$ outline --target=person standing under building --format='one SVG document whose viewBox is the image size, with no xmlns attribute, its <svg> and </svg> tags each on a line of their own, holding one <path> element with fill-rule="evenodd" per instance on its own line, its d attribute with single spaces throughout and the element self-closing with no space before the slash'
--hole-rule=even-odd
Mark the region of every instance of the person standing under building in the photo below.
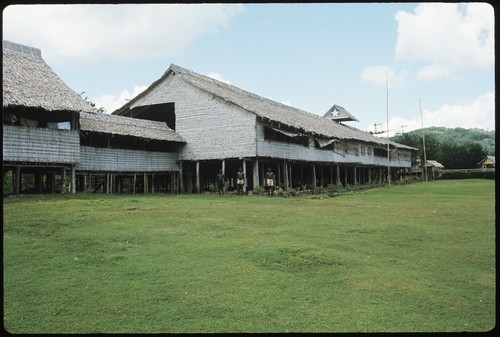
<svg viewBox="0 0 500 337">
<path fill-rule="evenodd" d="M 217 181 L 218 192 L 221 197 L 224 193 L 224 182 L 225 178 L 223 173 L 221 169 L 217 175 Z"/>
<path fill-rule="evenodd" d="M 243 189 L 245 181 L 245 176 L 243 171 L 241 167 L 239 167 L 239 169 L 236 175 L 236 179 L 237 191 L 238 195 L 242 195 L 243 193 Z"/>
<path fill-rule="evenodd" d="M 275 181 L 275 176 L 271 168 L 272 167 L 268 167 L 268 173 L 267 171 L 265 175 L 266 181 L 266 189 L 269 196 L 272 196 L 274 191 Z"/>
</svg>

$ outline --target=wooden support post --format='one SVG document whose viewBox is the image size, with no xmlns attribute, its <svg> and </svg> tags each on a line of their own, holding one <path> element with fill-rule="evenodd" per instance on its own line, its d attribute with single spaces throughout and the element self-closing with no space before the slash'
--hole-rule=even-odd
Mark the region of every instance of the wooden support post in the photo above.
<svg viewBox="0 0 500 337">
<path fill-rule="evenodd" d="M 74 194 L 76 193 L 76 167 L 75 165 L 71 165 L 71 193 Z"/>
<path fill-rule="evenodd" d="M 256 158 L 253 162 L 253 186 L 254 190 L 257 186 L 260 186 L 259 171 L 259 164 L 257 159 Z"/>
<path fill-rule="evenodd" d="M 198 160 L 196 163 L 196 189 L 198 195 L 200 192 L 200 163 Z"/>
<path fill-rule="evenodd" d="M 50 185 L 50 190 L 51 194 L 54 194 L 55 192 L 55 174 L 53 173 L 49 173 L 51 174 L 48 174 Z"/>
<path fill-rule="evenodd" d="M 148 177 L 147 173 L 143 173 L 143 181 L 144 179 L 143 188 L 143 193 L 146 194 L 148 193 Z"/>
<path fill-rule="evenodd" d="M 357 185 L 358 181 L 357 176 L 357 165 L 354 165 L 353 167 L 354 181 L 354 185 Z"/>
<path fill-rule="evenodd" d="M 64 194 L 65 192 L 65 175 L 66 177 L 64 166 L 62 169 L 61 167 L 61 171 L 60 188 L 61 194 Z"/>
<path fill-rule="evenodd" d="M 304 184 L 304 166 L 302 163 L 300 166 L 300 186 L 302 187 Z"/>
<path fill-rule="evenodd" d="M 315 191 L 316 189 L 316 172 L 315 165 L 313 162 L 312 167 L 312 190 Z"/>
<path fill-rule="evenodd" d="M 284 186 L 283 186 L 285 191 L 288 190 L 289 186 L 288 166 L 288 162 L 285 160 L 284 159 L 283 168 L 284 182 Z"/>
<path fill-rule="evenodd" d="M 136 184 L 136 173 L 134 173 L 133 182 L 133 194 L 135 194 Z"/>
<path fill-rule="evenodd" d="M 21 186 L 21 177 L 20 166 L 15 166 L 15 173 L 13 169 L 13 179 L 14 193 L 15 195 L 19 195 L 20 194 Z"/>
<path fill-rule="evenodd" d="M 152 180 L 151 189 L 151 193 L 154 194 L 154 188 L 155 184 L 154 179 L 155 175 L 156 174 L 152 173 Z"/>
<path fill-rule="evenodd" d="M 246 159 L 243 159 L 242 168 L 243 168 L 243 172 L 245 179 L 244 178 L 243 192 L 246 193 L 247 191 L 247 174 L 246 163 Z"/>
<path fill-rule="evenodd" d="M 278 163 L 278 171 L 276 173 L 276 177 L 275 188 L 279 188 L 278 187 L 281 183 L 282 182 L 281 177 L 281 166 L 279 162 Z"/>
<path fill-rule="evenodd" d="M 180 167 L 179 174 L 179 181 L 180 193 L 184 193 L 185 189 L 184 186 L 183 169 L 183 163 L 181 162 L 179 162 L 179 169 Z"/>
<path fill-rule="evenodd" d="M 292 163 L 290 162 L 288 162 L 288 173 L 289 171 L 288 176 L 288 187 L 292 188 L 293 187 L 293 183 L 292 168 Z"/>
<path fill-rule="evenodd" d="M 42 192 L 42 177 L 40 173 L 36 173 L 38 174 L 35 174 L 35 190 L 38 194 Z"/>
<path fill-rule="evenodd" d="M 338 164 L 336 166 L 336 185 L 338 185 L 336 186 L 341 185 L 340 172 L 340 168 Z"/>
</svg>

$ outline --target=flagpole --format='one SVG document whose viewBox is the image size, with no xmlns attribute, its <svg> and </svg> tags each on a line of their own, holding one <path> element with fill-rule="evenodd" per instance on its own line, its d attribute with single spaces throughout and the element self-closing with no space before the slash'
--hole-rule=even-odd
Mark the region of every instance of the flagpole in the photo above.
<svg viewBox="0 0 500 337">
<path fill-rule="evenodd" d="M 423 149 L 424 158 L 423 171 L 424 175 L 425 173 L 425 181 L 428 181 L 427 169 L 426 164 L 427 160 L 426 159 L 426 153 L 425 136 L 423 119 L 421 106 L 420 99 L 419 97 L 419 106 L 421 118 L 422 130 Z"/>
<path fill-rule="evenodd" d="M 388 76 L 386 71 L 386 103 L 387 123 L 387 151 L 388 167 L 387 180 L 390 187 L 391 182 L 390 163 L 390 156 L 389 137 L 389 115 L 388 102 L 389 98 L 388 85 Z"/>
</svg>

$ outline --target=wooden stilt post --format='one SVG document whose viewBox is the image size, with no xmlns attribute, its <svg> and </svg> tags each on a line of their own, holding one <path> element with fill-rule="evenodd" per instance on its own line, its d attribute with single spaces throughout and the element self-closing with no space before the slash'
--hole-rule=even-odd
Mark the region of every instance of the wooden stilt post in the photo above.
<svg viewBox="0 0 500 337">
<path fill-rule="evenodd" d="M 76 193 L 76 167 L 75 165 L 71 165 L 71 193 L 74 194 Z"/>
<path fill-rule="evenodd" d="M 184 186 L 183 169 L 183 163 L 181 162 L 179 162 L 179 185 L 180 193 L 183 193 L 185 190 Z"/>
<path fill-rule="evenodd" d="M 199 195 L 200 192 L 200 163 L 198 160 L 196 163 L 196 190 Z"/>
<path fill-rule="evenodd" d="M 312 167 L 312 190 L 315 191 L 316 189 L 316 172 L 315 165 L 313 162 Z"/>
<path fill-rule="evenodd" d="M 253 187 L 254 189 L 259 186 L 260 186 L 259 171 L 259 164 L 258 159 L 255 159 L 253 162 Z"/>
<path fill-rule="evenodd" d="M 20 194 L 21 184 L 21 173 L 20 166 L 15 166 L 15 173 L 13 178 L 14 186 L 14 193 L 15 195 L 19 195 Z"/>
<path fill-rule="evenodd" d="M 63 168 L 62 166 L 61 171 L 60 188 L 61 194 L 64 194 L 65 192 L 65 183 L 66 173 L 64 167 Z"/>
<path fill-rule="evenodd" d="M 51 194 L 54 194 L 55 192 L 55 175 L 54 173 L 50 173 L 48 176 L 49 177 L 50 185 L 50 190 Z"/>
<path fill-rule="evenodd" d="M 242 168 L 243 168 L 243 172 L 245 179 L 244 178 L 243 192 L 246 193 L 247 191 L 247 172 L 246 163 L 246 159 L 243 159 Z"/>
<path fill-rule="evenodd" d="M 41 193 L 42 191 L 42 177 L 40 173 L 36 173 L 38 174 L 35 174 L 35 189 L 36 193 Z"/>
<path fill-rule="evenodd" d="M 288 164 L 287 160 L 284 160 L 283 167 L 284 182 L 284 186 L 283 186 L 285 191 L 288 190 L 289 186 L 289 181 L 288 168 Z"/>
</svg>

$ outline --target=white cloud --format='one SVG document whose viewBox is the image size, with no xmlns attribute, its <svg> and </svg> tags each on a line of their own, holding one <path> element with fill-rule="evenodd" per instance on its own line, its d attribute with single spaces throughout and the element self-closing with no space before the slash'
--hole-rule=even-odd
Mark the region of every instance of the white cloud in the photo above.
<svg viewBox="0 0 500 337">
<path fill-rule="evenodd" d="M 220 28 L 227 27 L 231 19 L 242 10 L 244 6 L 233 4 L 121 4 L 119 5 L 13 5 L 6 7 L 3 13 L 3 38 L 42 49 L 44 53 L 44 58 L 52 63 L 97 64 L 107 61 L 117 62 L 173 56 L 181 53 L 196 39 L 204 35 L 216 34 Z"/>
<path fill-rule="evenodd" d="M 230 85 L 233 84 L 228 80 L 224 79 L 222 75 L 217 73 L 212 72 L 207 75 L 209 77 L 219 81 Z"/>
<path fill-rule="evenodd" d="M 135 97 L 147 88 L 149 86 L 135 86 L 131 92 L 128 91 L 128 89 L 123 90 L 118 96 L 111 94 L 104 94 L 98 97 L 95 97 L 91 99 L 96 105 L 96 108 L 100 108 L 103 107 L 106 111 L 106 113 L 111 113 L 125 104 L 131 99 Z"/>
<path fill-rule="evenodd" d="M 494 63 L 494 14 L 493 7 L 486 3 L 467 3 L 463 4 L 451 3 L 423 3 L 415 7 L 413 14 L 405 11 L 398 11 L 394 18 L 398 21 L 398 34 L 395 53 L 396 61 L 401 62 L 414 62 L 423 66 L 417 73 L 417 78 L 428 80 L 444 78 L 464 69 L 483 69 L 492 67 Z"/>
<path fill-rule="evenodd" d="M 378 86 L 386 86 L 387 83 L 389 88 L 397 88 L 402 86 L 406 83 L 408 75 L 406 71 L 397 71 L 389 66 L 381 65 L 376 66 L 370 66 L 364 69 L 361 74 L 361 79 L 363 82 L 370 83 L 374 84 Z"/>
<path fill-rule="evenodd" d="M 488 92 L 474 100 L 463 105 L 451 105 L 445 104 L 433 111 L 428 109 L 422 108 L 422 119 L 419 115 L 411 119 L 396 116 L 389 118 L 389 135 L 392 136 L 397 132 L 405 131 L 406 132 L 422 128 L 422 120 L 423 118 L 423 127 L 442 127 L 455 128 L 459 127 L 467 129 L 472 128 L 478 128 L 486 130 L 495 130 L 495 92 Z M 377 130 L 387 130 L 387 122 L 377 126 Z M 373 131 L 373 127 L 371 124 L 365 131 Z M 380 135 L 385 136 L 385 133 Z"/>
</svg>

